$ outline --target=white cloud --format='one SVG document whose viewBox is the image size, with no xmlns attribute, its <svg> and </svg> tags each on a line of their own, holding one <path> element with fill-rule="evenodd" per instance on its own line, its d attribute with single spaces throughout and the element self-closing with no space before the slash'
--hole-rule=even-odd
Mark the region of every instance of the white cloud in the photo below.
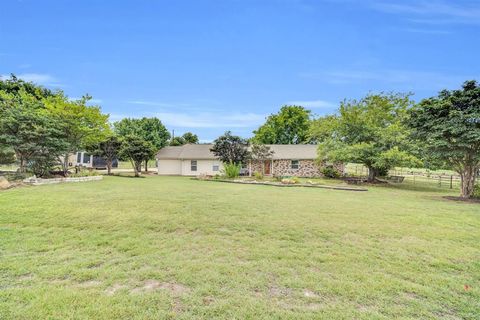
<svg viewBox="0 0 480 320">
<path fill-rule="evenodd" d="M 223 128 L 227 129 L 232 128 L 243 128 L 256 127 L 265 121 L 265 114 L 245 113 L 221 114 L 208 112 L 202 113 L 186 113 L 164 112 L 154 113 L 154 115 L 161 119 L 163 123 L 169 126 L 187 128 Z"/>
<path fill-rule="evenodd" d="M 310 100 L 304 101 L 298 100 L 296 101 L 291 101 L 287 102 L 287 104 L 292 105 L 297 105 L 302 106 L 306 108 L 313 108 L 311 109 L 318 108 L 331 108 L 336 106 L 335 104 L 324 100 Z"/>
<path fill-rule="evenodd" d="M 131 101 L 126 101 L 127 103 L 132 104 L 150 106 L 154 106 L 167 107 L 171 107 L 172 105 L 172 104 L 160 102 L 153 101 L 137 100 L 129 100 Z"/>
<path fill-rule="evenodd" d="M 344 70 L 330 71 L 318 73 L 303 73 L 299 74 L 300 77 L 319 80 L 332 84 L 346 85 L 349 84 L 364 84 L 372 81 L 379 82 L 384 85 L 395 85 L 401 90 L 422 89 L 437 90 L 452 87 L 457 87 L 467 79 L 474 79 L 479 77 L 479 75 L 465 75 L 445 74 L 436 72 L 390 69 L 368 70 L 363 70 L 353 69 L 351 70 Z"/>
<path fill-rule="evenodd" d="M 478 3 L 474 4 L 460 4 L 457 2 L 437 1 L 439 0 L 428 1 L 422 0 L 424 1 L 391 1 L 385 2 L 376 1 L 370 2 L 370 6 L 374 9 L 384 12 L 394 14 L 402 14 L 421 19 L 415 19 L 414 22 L 423 23 L 435 23 L 442 24 L 451 23 L 474 24 L 480 24 L 480 7 Z"/>
<path fill-rule="evenodd" d="M 16 74 L 16 77 L 23 80 L 27 82 L 32 82 L 39 85 L 58 87 L 62 86 L 62 84 L 54 77 L 49 74 L 31 73 L 25 73 L 23 74 Z M 0 77 L 4 79 L 9 78 L 10 78 L 10 75 L 2 74 L 4 75 L 0 75 Z"/>
</svg>

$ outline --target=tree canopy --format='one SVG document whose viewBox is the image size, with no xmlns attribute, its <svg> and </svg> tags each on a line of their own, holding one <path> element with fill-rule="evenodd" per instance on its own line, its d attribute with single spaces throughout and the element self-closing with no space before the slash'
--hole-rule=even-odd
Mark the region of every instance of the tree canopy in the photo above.
<svg viewBox="0 0 480 320">
<path fill-rule="evenodd" d="M 480 87 L 476 81 L 466 81 L 460 90 L 445 90 L 440 92 L 437 97 L 425 99 L 411 110 L 408 122 L 412 130 L 412 135 L 420 142 L 426 158 L 435 163 L 442 162 L 459 173 L 462 183 L 461 196 L 467 198 L 472 197 L 477 173 L 480 168 Z"/>
<path fill-rule="evenodd" d="M 119 121 L 114 124 L 114 129 L 118 136 L 123 138 L 135 136 L 151 144 L 156 151 L 169 144 L 170 134 L 161 121 L 157 117 L 149 118 L 144 117 L 139 119 L 125 118 Z M 144 163 L 145 171 L 148 171 L 148 160 L 152 159 L 154 154 L 153 152 L 151 158 L 147 159 L 144 159 Z"/>
<path fill-rule="evenodd" d="M 147 161 L 153 157 L 156 151 L 156 147 L 150 142 L 145 140 L 138 136 L 134 135 L 127 135 L 124 139 L 119 152 L 120 157 L 131 162 L 135 173 L 136 177 L 140 176 L 141 169 L 141 165 L 143 161 Z"/>
<path fill-rule="evenodd" d="M 360 100 L 348 100 L 342 102 L 337 115 L 331 115 L 315 120 L 310 131 L 311 138 L 319 141 L 319 161 L 363 163 L 369 170 L 369 181 L 374 181 L 378 175 L 385 175 L 391 167 L 403 165 L 415 165 L 419 162 L 410 152 L 412 146 L 404 121 L 407 115 L 407 111 L 413 104 L 408 94 L 370 94 Z"/>
<path fill-rule="evenodd" d="M 237 165 L 243 163 L 248 159 L 249 153 L 247 149 L 248 145 L 248 141 L 238 136 L 232 135 L 230 131 L 227 131 L 221 136 L 214 140 L 214 145 L 211 149 L 215 156 L 219 158 L 222 162 L 235 164 Z"/>
<path fill-rule="evenodd" d="M 252 142 L 260 144 L 294 144 L 309 143 L 309 130 L 311 123 L 311 111 L 299 106 L 289 106 L 287 105 L 282 107 L 278 113 L 269 116 L 264 124 L 254 131 L 254 137 L 252 138 Z"/>
</svg>

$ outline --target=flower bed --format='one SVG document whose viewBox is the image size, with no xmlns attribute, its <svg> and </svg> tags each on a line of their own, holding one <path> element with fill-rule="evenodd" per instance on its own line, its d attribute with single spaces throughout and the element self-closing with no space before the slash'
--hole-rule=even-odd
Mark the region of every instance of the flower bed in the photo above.
<svg viewBox="0 0 480 320">
<path fill-rule="evenodd" d="M 335 186 L 323 185 L 312 183 L 288 183 L 273 181 L 262 181 L 239 179 L 232 179 L 234 180 L 226 179 L 218 179 L 192 178 L 196 180 L 220 182 L 229 183 L 243 184 L 258 185 L 265 185 L 279 187 L 302 187 L 317 188 L 337 190 L 350 191 L 368 191 L 368 189 L 344 186 Z"/>
</svg>

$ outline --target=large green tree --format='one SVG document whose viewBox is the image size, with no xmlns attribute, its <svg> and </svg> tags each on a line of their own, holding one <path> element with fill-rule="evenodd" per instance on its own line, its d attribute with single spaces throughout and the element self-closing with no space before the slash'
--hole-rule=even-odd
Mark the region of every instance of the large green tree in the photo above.
<svg viewBox="0 0 480 320">
<path fill-rule="evenodd" d="M 101 157 L 105 161 L 107 168 L 107 174 L 110 176 L 113 163 L 119 156 L 120 151 L 122 144 L 121 140 L 115 135 L 111 135 L 98 143 L 93 145 L 88 148 L 90 152 L 97 156 Z"/>
<path fill-rule="evenodd" d="M 96 106 L 89 106 L 88 101 L 92 98 L 87 95 L 77 100 L 69 100 L 61 91 L 55 95 L 44 99 L 45 107 L 46 111 L 62 123 L 61 130 L 62 130 L 64 139 L 67 144 L 67 149 L 60 160 L 64 174 L 67 174 L 69 167 L 69 159 L 70 155 L 74 154 L 80 150 L 85 149 L 90 145 L 98 143 L 106 138 L 111 132 L 108 122 L 108 115 L 102 113 L 100 107 Z"/>
<path fill-rule="evenodd" d="M 146 160 L 151 159 L 157 150 L 153 144 L 135 135 L 128 135 L 123 139 L 121 147 L 119 153 L 120 157 L 131 162 L 136 177 L 139 177 L 141 172 L 141 166 L 142 162 Z"/>
<path fill-rule="evenodd" d="M 237 165 L 243 163 L 247 160 L 249 156 L 248 148 L 248 141 L 238 136 L 232 135 L 230 131 L 227 131 L 221 136 L 214 140 L 214 144 L 211 150 L 218 159 L 227 164 L 231 163 Z"/>
<path fill-rule="evenodd" d="M 369 169 L 368 181 L 374 182 L 377 176 L 387 174 L 388 170 L 395 166 L 406 165 L 412 166 L 418 164 L 418 160 L 410 153 L 412 147 L 408 130 L 403 123 L 407 115 L 407 111 L 413 104 L 408 94 L 370 94 L 360 100 L 348 100 L 342 102 L 337 114 L 324 117 L 314 121 L 310 133 L 311 137 L 319 142 L 319 161 L 363 163 Z"/>
<path fill-rule="evenodd" d="M 4 146 L 10 147 L 15 151 L 16 157 L 19 161 L 19 171 L 24 173 L 29 166 L 36 175 L 43 176 L 47 175 L 52 168 L 57 164 L 57 158 L 67 150 L 67 144 L 64 139 L 62 129 L 63 123 L 49 113 L 43 108 L 43 104 L 33 96 L 22 90 L 14 94 L 5 92 L 0 90 L 0 143 Z"/>
<path fill-rule="evenodd" d="M 132 136 L 136 136 L 150 143 L 158 150 L 169 144 L 170 134 L 166 128 L 157 117 L 149 118 L 144 117 L 139 119 L 129 118 L 125 118 L 119 121 L 114 124 L 114 129 L 118 136 L 123 137 Z M 148 158 L 144 162 L 145 171 L 148 171 Z"/>
<path fill-rule="evenodd" d="M 282 107 L 278 113 L 269 116 L 264 124 L 254 131 L 254 137 L 252 138 L 252 142 L 260 144 L 294 144 L 309 143 L 309 130 L 311 123 L 311 111 L 301 106 L 289 106 L 287 105 Z"/>
<path fill-rule="evenodd" d="M 440 92 L 438 96 L 423 100 L 412 110 L 408 122 L 412 130 L 412 134 L 420 143 L 427 159 L 434 163 L 444 163 L 458 172 L 461 178 L 461 196 L 465 198 L 472 198 L 477 174 L 480 167 L 480 87 L 476 81 L 466 81 L 460 90 L 445 90 Z"/>
<path fill-rule="evenodd" d="M 171 139 L 169 145 L 172 146 L 180 146 L 186 144 L 198 144 L 199 140 L 197 135 L 190 132 L 186 132 L 181 136 L 176 136 Z"/>
</svg>

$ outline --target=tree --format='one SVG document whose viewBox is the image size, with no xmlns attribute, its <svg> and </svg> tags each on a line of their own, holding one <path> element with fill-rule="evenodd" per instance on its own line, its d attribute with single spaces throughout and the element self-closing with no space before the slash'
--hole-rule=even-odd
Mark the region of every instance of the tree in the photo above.
<svg viewBox="0 0 480 320">
<path fill-rule="evenodd" d="M 197 144 L 199 143 L 199 139 L 197 135 L 190 132 L 187 132 L 183 134 L 182 137 L 184 139 L 185 143 L 192 144 Z"/>
<path fill-rule="evenodd" d="M 34 164 L 35 174 L 44 175 L 56 164 L 56 161 L 52 161 L 52 157 L 57 157 L 65 151 L 67 147 L 61 131 L 63 123 L 44 110 L 42 102 L 22 89 L 16 93 L 7 93 L 4 91 L 0 91 L 0 141 L 1 145 L 12 148 L 19 163 L 19 172 L 25 173 L 28 164 Z"/>
<path fill-rule="evenodd" d="M 47 98 L 44 101 L 46 111 L 62 123 L 61 127 L 64 139 L 67 144 L 67 148 L 61 158 L 62 169 L 65 175 L 68 173 L 69 163 L 69 156 L 91 145 L 98 143 L 103 140 L 111 133 L 108 121 L 108 115 L 102 114 L 100 108 L 96 106 L 88 106 L 87 102 L 92 98 L 87 95 L 78 100 L 72 101 L 67 98 L 61 91 L 55 95 Z"/>
<path fill-rule="evenodd" d="M 244 162 L 248 157 L 249 153 L 247 149 L 248 145 L 247 141 L 241 137 L 232 135 L 230 131 L 227 131 L 221 136 L 214 140 L 214 144 L 211 150 L 215 156 L 219 158 L 222 162 L 227 163 L 240 164 Z"/>
<path fill-rule="evenodd" d="M 31 82 L 26 82 L 18 78 L 14 74 L 10 74 L 10 78 L 4 80 L 0 78 L 0 90 L 12 94 L 17 95 L 21 90 L 28 94 L 34 97 L 35 99 L 40 100 L 47 97 L 55 95 L 56 94 L 49 89 L 36 85 Z"/>
<path fill-rule="evenodd" d="M 480 86 L 474 80 L 465 82 L 460 90 L 443 90 L 437 96 L 423 100 L 411 111 L 408 123 L 412 130 L 412 136 L 422 143 L 423 149 L 428 159 L 433 162 L 443 162 L 458 172 L 461 178 L 461 197 L 466 198 L 472 197 L 477 173 L 480 168 Z"/>
<path fill-rule="evenodd" d="M 254 136 L 251 142 L 262 144 L 300 144 L 309 142 L 309 136 L 308 134 L 311 123 L 311 111 L 308 110 L 300 106 L 283 106 L 277 114 L 273 114 L 268 117 L 263 125 L 253 132 Z"/>
<path fill-rule="evenodd" d="M 156 149 L 152 143 L 148 142 L 137 136 L 133 135 L 130 135 L 124 138 L 119 154 L 123 159 L 128 159 L 132 164 L 135 173 L 135 177 L 139 177 L 141 172 L 141 165 L 143 161 L 147 160 L 152 158 L 156 151 Z"/>
<path fill-rule="evenodd" d="M 407 115 L 407 110 L 413 105 L 409 94 L 393 94 L 370 94 L 360 100 L 351 100 L 342 102 L 337 115 L 331 115 L 315 120 L 310 131 L 310 136 L 319 142 L 319 158 L 321 162 L 327 161 L 336 162 L 354 162 L 363 164 L 369 169 L 368 182 L 374 182 L 377 176 L 386 175 L 392 167 L 403 165 L 408 166 L 414 166 L 420 163 L 410 152 L 412 144 L 409 138 L 409 132 L 403 122 Z"/>
<path fill-rule="evenodd" d="M 102 158 L 106 162 L 108 175 L 110 175 L 113 162 L 118 158 L 119 154 L 122 144 L 117 136 L 112 135 L 108 137 L 104 140 L 97 144 L 92 146 L 89 148 L 92 153 Z"/>
<path fill-rule="evenodd" d="M 16 159 L 15 157 L 15 153 L 13 149 L 9 147 L 4 146 L 0 146 L 0 164 L 12 164 L 14 163 Z"/>
<path fill-rule="evenodd" d="M 172 137 L 169 144 L 171 146 L 180 146 L 186 144 L 197 144 L 199 141 L 198 136 L 190 132 L 187 132 L 182 135 L 183 136 Z"/>
<path fill-rule="evenodd" d="M 173 137 L 170 141 L 169 145 L 172 146 L 181 146 L 185 144 L 187 144 L 186 143 L 185 139 L 181 136 L 176 136 L 178 137 Z"/>
<path fill-rule="evenodd" d="M 145 141 L 149 142 L 155 147 L 157 151 L 167 145 L 170 138 L 170 134 L 166 128 L 157 117 L 149 118 L 143 117 L 145 118 L 137 119 L 126 118 L 119 121 L 114 124 L 114 131 L 121 137 L 131 136 L 133 135 L 141 138 Z M 144 163 L 145 171 L 148 171 L 148 159 L 144 159 Z"/>
</svg>

